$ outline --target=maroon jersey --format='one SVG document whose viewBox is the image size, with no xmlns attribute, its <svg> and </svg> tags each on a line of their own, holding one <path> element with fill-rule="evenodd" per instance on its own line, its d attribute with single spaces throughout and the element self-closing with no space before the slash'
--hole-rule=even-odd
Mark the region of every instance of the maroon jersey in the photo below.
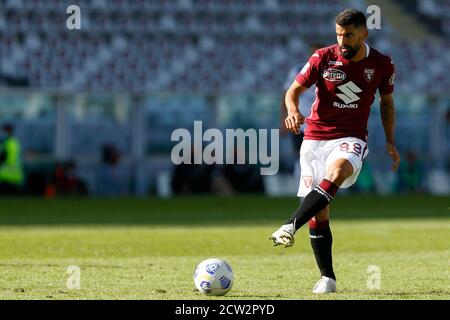
<svg viewBox="0 0 450 320">
<path fill-rule="evenodd" d="M 306 87 L 316 84 L 316 97 L 311 109 L 311 113 L 306 119 L 305 139 L 314 140 L 329 140 L 352 136 L 367 141 L 367 124 L 371 106 L 374 101 L 377 88 L 382 95 L 393 93 L 394 73 L 394 64 L 389 57 L 366 45 L 366 57 L 358 62 L 345 59 L 341 54 L 338 45 L 333 45 L 316 51 L 296 77 L 297 82 Z"/>
</svg>

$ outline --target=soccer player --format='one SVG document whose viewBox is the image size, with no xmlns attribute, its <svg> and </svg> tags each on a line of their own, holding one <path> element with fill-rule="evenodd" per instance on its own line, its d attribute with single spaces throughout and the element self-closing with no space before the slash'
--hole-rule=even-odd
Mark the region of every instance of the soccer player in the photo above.
<svg viewBox="0 0 450 320">
<path fill-rule="evenodd" d="M 368 153 L 367 139 L 368 135 L 367 126 L 370 108 L 375 99 L 376 90 L 380 95 L 380 103 L 381 119 L 386 139 L 386 148 L 393 161 L 392 170 L 396 171 L 399 165 L 400 157 L 395 145 L 395 114 L 393 98 L 394 72 L 394 64 L 389 57 L 368 46 L 365 42 L 368 36 L 365 14 L 354 9 L 347 9 L 337 15 L 335 24 L 337 39 L 337 44 L 317 50 L 298 74 L 287 92 L 285 101 L 288 114 L 285 120 L 286 128 L 295 134 L 299 134 L 299 128 L 305 121 L 305 116 L 299 112 L 298 97 L 310 87 L 316 85 L 316 97 L 310 114 L 306 120 L 305 136 L 300 152 L 301 175 L 298 196 L 305 199 L 289 220 L 270 236 L 274 244 L 289 247 L 294 244 L 294 234 L 300 227 L 309 222 L 309 234 L 316 261 L 321 273 L 321 278 L 314 287 L 313 293 L 336 292 L 336 279 L 332 264 L 332 235 L 329 224 L 329 205 L 340 188 L 348 188 L 356 181 L 364 160 Z"/>
</svg>

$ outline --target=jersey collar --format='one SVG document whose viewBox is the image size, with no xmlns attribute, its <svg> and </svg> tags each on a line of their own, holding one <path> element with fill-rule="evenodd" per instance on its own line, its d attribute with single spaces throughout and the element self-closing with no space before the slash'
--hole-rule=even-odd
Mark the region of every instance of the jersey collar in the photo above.
<svg viewBox="0 0 450 320">
<path fill-rule="evenodd" d="M 367 58 L 369 56 L 370 52 L 370 47 L 366 44 L 368 43 L 364 43 L 366 49 L 366 53 L 365 58 Z"/>
</svg>

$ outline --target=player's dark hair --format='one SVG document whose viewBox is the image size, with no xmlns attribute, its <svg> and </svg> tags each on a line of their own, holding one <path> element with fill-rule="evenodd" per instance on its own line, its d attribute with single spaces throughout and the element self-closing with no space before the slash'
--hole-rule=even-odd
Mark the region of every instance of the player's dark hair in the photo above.
<svg viewBox="0 0 450 320">
<path fill-rule="evenodd" d="M 366 18 L 363 12 L 359 11 L 355 9 L 346 9 L 338 14 L 336 17 L 336 23 L 341 26 L 348 26 L 353 25 L 355 28 L 363 26 L 366 26 Z"/>
</svg>

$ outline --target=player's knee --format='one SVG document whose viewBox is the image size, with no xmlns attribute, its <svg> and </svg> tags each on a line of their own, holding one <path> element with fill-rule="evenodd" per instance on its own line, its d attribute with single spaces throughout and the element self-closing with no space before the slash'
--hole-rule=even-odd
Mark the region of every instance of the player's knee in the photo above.
<svg viewBox="0 0 450 320">
<path fill-rule="evenodd" d="M 339 186 L 352 174 L 352 171 L 347 168 L 341 167 L 336 167 L 331 169 L 327 172 L 326 179 L 330 181 Z"/>
</svg>

